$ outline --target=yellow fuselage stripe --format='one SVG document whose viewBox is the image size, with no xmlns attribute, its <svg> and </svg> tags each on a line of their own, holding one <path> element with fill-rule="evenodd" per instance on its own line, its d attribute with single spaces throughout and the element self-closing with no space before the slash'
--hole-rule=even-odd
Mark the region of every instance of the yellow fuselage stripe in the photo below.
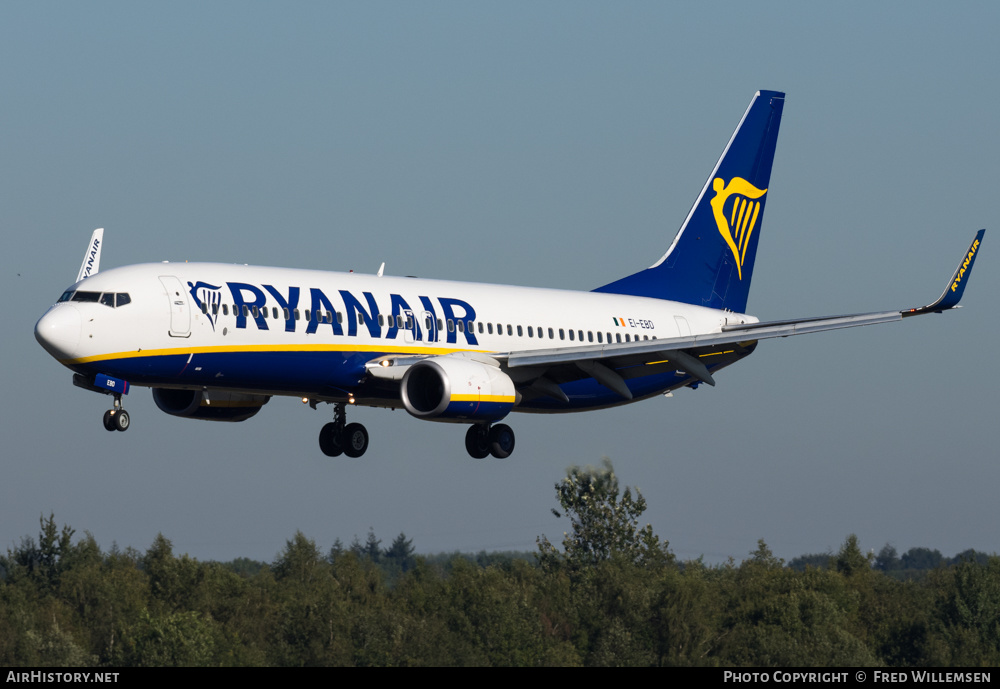
<svg viewBox="0 0 1000 689">
<path fill-rule="evenodd" d="M 467 351 L 484 351 L 470 349 L 427 347 L 410 347 L 395 345 L 384 346 L 376 345 L 310 345 L 306 344 L 288 345 L 266 345 L 204 346 L 185 348 L 151 349 L 110 353 L 60 361 L 64 364 L 83 364 L 108 360 L 120 359 L 198 354 L 217 354 L 251 352 L 353 352 L 424 354 L 446 354 Z"/>
</svg>

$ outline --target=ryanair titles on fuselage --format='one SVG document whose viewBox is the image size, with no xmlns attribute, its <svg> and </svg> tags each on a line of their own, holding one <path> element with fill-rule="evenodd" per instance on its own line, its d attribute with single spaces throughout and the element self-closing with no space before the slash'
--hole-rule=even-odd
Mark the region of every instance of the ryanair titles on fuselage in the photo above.
<svg viewBox="0 0 1000 689">
<path fill-rule="evenodd" d="M 401 330 L 412 333 L 414 340 L 441 341 L 442 335 L 448 344 L 456 344 L 460 334 L 469 345 L 478 346 L 478 341 L 468 324 L 476 320 L 476 310 L 465 300 L 447 297 L 437 297 L 438 310 L 430 297 L 419 295 L 419 305 L 415 307 L 399 294 L 389 294 L 389 311 L 382 313 L 372 292 L 361 292 L 364 302 L 348 290 L 337 290 L 344 305 L 343 311 L 335 307 L 329 296 L 322 289 L 313 287 L 306 290 L 292 285 L 283 290 L 269 284 L 256 285 L 240 282 L 225 282 L 232 299 L 225 303 L 233 305 L 236 329 L 246 329 L 251 321 L 259 330 L 269 330 L 271 325 L 277 327 L 283 322 L 284 332 L 295 332 L 299 321 L 305 321 L 305 334 L 314 334 L 327 325 L 336 336 L 356 336 L 360 327 L 365 327 L 372 338 L 396 339 Z M 207 315 L 214 329 L 223 302 L 221 285 L 188 281 L 189 292 L 200 310 Z M 269 296 L 276 302 L 282 317 L 277 321 L 264 315 Z M 308 318 L 296 319 L 296 310 L 308 307 Z M 439 333 L 439 316 L 447 326 Z M 378 320 L 381 313 L 384 319 L 384 325 Z"/>
</svg>

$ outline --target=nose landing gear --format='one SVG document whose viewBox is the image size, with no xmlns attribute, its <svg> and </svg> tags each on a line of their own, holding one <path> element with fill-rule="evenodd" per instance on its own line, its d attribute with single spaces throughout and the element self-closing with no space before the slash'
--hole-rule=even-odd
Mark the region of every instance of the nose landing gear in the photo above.
<svg viewBox="0 0 1000 689">
<path fill-rule="evenodd" d="M 103 418 L 103 424 L 106 430 L 111 431 L 127 431 L 130 425 L 130 417 L 126 410 L 123 409 L 121 403 L 121 395 L 116 393 L 114 396 L 114 403 L 112 409 L 105 412 Z"/>
<path fill-rule="evenodd" d="M 336 403 L 334 409 L 334 421 L 323 426 L 319 435 L 319 443 L 321 451 L 327 456 L 334 457 L 344 454 L 349 457 L 354 458 L 360 457 L 366 452 L 369 442 L 369 436 L 365 427 L 358 423 L 345 424 L 346 418 L 344 403 Z"/>
</svg>

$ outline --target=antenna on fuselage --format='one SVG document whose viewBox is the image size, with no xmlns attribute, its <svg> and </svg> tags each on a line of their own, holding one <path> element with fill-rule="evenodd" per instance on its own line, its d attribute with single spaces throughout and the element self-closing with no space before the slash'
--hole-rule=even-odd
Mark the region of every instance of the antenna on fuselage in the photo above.
<svg viewBox="0 0 1000 689">
<path fill-rule="evenodd" d="M 77 278 L 77 282 L 98 273 L 102 244 L 103 246 L 103 228 L 97 228 L 93 233 L 85 253 Z"/>
</svg>

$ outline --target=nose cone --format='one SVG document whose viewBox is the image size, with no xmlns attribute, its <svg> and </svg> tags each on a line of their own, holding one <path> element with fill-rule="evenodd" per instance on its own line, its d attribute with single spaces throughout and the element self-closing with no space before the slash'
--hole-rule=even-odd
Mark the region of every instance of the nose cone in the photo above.
<svg viewBox="0 0 1000 689">
<path fill-rule="evenodd" d="M 35 336 L 38 341 L 51 355 L 60 360 L 73 358 L 76 354 L 78 348 L 82 330 L 82 319 L 76 307 L 66 302 L 55 306 L 45 313 L 35 326 Z"/>
</svg>

